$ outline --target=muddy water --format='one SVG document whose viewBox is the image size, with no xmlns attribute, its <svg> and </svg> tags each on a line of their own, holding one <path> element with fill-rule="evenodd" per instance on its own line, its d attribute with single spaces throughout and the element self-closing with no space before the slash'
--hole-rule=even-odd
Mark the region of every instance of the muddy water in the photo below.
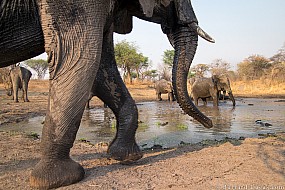
<svg viewBox="0 0 285 190">
<path fill-rule="evenodd" d="M 261 134 L 281 132 L 285 131 L 285 102 L 278 99 L 264 99 L 246 98 L 244 99 L 237 99 L 237 104 L 234 109 L 230 101 L 226 102 L 221 101 L 219 108 L 214 108 L 210 102 L 205 106 L 199 106 L 199 109 L 213 120 L 214 127 L 210 129 L 205 128 L 200 124 L 187 115 L 182 112 L 177 103 L 170 103 L 166 101 L 158 102 L 146 102 L 137 104 L 139 112 L 139 126 L 136 137 L 139 144 L 145 148 L 152 147 L 155 143 L 166 147 L 171 147 L 179 145 L 181 143 L 196 143 L 206 139 L 222 139 L 226 137 L 234 138 L 247 137 L 256 137 Z M 115 134 L 115 119 L 110 109 L 106 108 L 100 109 L 92 109 L 85 112 L 77 135 L 77 139 L 84 139 L 94 143 L 111 141 Z M 20 131 L 41 133 L 44 117 L 35 117 L 28 121 L 2 126 L 0 126 L 0 131 Z M 261 121 L 256 123 L 256 119 Z M 272 126 L 267 126 L 269 124 Z"/>
</svg>

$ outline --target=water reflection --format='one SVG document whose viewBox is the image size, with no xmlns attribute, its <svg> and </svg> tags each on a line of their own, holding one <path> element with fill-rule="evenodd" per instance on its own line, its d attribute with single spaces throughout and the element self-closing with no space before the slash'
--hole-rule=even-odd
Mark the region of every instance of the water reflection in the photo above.
<svg viewBox="0 0 285 190">
<path fill-rule="evenodd" d="M 136 137 L 139 144 L 144 147 L 151 147 L 155 144 L 159 144 L 165 147 L 169 147 L 176 146 L 182 142 L 191 143 L 196 143 L 206 139 L 222 139 L 226 137 L 240 138 L 241 136 L 246 137 L 255 137 L 262 133 L 269 133 L 285 131 L 285 102 L 278 102 L 277 99 L 237 99 L 237 106 L 233 108 L 231 102 L 221 102 L 219 107 L 213 107 L 210 101 L 207 106 L 199 106 L 199 109 L 213 120 L 214 127 L 210 129 L 205 128 L 199 123 L 183 113 L 176 102 L 169 102 L 165 101 L 157 102 L 146 102 L 138 104 L 139 116 L 139 125 Z M 80 128 L 77 135 L 77 139 L 86 139 L 93 143 L 104 142 L 110 142 L 115 135 L 115 117 L 109 108 L 101 108 L 99 109 L 93 109 L 85 111 L 83 117 Z M 0 130 L 5 131 L 15 130 L 16 131 L 32 131 L 41 134 L 43 117 L 36 117 L 27 121 L 15 124 L 4 125 L 0 126 Z M 257 120 L 261 120 L 272 124 L 272 126 L 262 126 L 254 122 Z"/>
</svg>

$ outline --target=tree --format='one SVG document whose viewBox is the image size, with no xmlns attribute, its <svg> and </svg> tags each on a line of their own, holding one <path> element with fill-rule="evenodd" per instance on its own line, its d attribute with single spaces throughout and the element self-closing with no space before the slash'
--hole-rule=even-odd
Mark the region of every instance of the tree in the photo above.
<svg viewBox="0 0 285 190">
<path fill-rule="evenodd" d="M 224 74 L 228 72 L 230 68 L 230 63 L 227 62 L 221 59 L 216 59 L 211 63 L 210 68 L 210 70 L 212 75 L 219 75 Z"/>
<path fill-rule="evenodd" d="M 285 80 L 285 43 L 284 43 L 283 47 L 278 50 L 277 54 L 273 55 L 270 59 L 272 63 L 271 70 L 268 72 L 272 73 L 270 75 L 271 82 L 275 81 L 280 82 L 284 82 Z"/>
<path fill-rule="evenodd" d="M 135 71 L 136 71 L 137 77 L 139 77 L 140 69 L 147 66 L 148 62 L 148 58 L 143 56 L 143 54 L 137 52 L 138 50 L 134 43 L 126 42 L 128 41 L 124 40 L 115 45 L 115 58 L 118 65 L 118 67 L 122 68 L 124 71 L 124 77 L 126 73 L 127 82 L 132 83 L 132 72 Z"/>
<path fill-rule="evenodd" d="M 36 71 L 38 75 L 38 79 L 43 79 L 46 72 L 48 68 L 48 62 L 46 60 L 40 59 L 30 59 L 25 61 L 24 62 L 24 63 L 32 68 Z"/>
<path fill-rule="evenodd" d="M 275 63 L 278 63 L 285 62 L 285 42 L 282 47 L 278 50 L 277 54 L 276 54 L 269 59 Z"/>
<path fill-rule="evenodd" d="M 169 67 L 171 68 L 173 66 L 174 54 L 175 54 L 174 50 L 165 50 L 163 56 L 163 63 Z"/>
<path fill-rule="evenodd" d="M 259 79 L 265 74 L 267 69 L 270 68 L 271 64 L 269 59 L 265 58 L 264 56 L 258 55 L 252 55 L 245 59 L 240 63 L 236 66 L 238 66 L 238 72 L 239 76 L 247 80 L 252 80 Z"/>
<path fill-rule="evenodd" d="M 135 67 L 137 78 L 139 79 L 142 77 L 140 77 L 143 71 L 144 70 L 148 68 L 149 66 L 149 64 L 148 57 L 144 57 L 143 54 L 140 53 L 136 55 L 137 57 L 135 59 L 134 67 Z"/>
<path fill-rule="evenodd" d="M 147 70 L 143 72 L 142 75 L 142 79 L 153 80 L 154 80 L 154 78 L 158 76 L 157 71 L 158 70 Z"/>
<path fill-rule="evenodd" d="M 208 69 L 210 68 L 209 65 L 205 64 L 199 64 L 195 66 L 190 69 L 191 74 L 192 73 L 195 73 L 195 77 L 202 78 L 200 77 L 204 77 L 205 73 L 210 70 Z"/>
</svg>

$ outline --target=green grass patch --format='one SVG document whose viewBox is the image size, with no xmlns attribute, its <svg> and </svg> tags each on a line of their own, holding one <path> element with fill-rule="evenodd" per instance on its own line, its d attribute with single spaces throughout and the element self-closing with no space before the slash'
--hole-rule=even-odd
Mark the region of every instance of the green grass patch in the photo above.
<svg viewBox="0 0 285 190">
<path fill-rule="evenodd" d="M 184 124 L 179 124 L 178 123 L 177 128 L 181 130 L 185 130 L 188 129 L 188 126 Z"/>
</svg>

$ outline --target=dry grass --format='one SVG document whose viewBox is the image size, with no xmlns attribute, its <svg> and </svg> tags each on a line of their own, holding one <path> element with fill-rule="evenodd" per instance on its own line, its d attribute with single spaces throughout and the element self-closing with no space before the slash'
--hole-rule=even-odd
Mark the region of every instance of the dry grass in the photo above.
<svg viewBox="0 0 285 190">
<path fill-rule="evenodd" d="M 285 83 L 272 82 L 268 80 L 254 80 L 252 81 L 232 81 L 231 83 L 232 91 L 236 97 L 285 97 Z M 136 82 L 133 84 L 127 84 L 127 88 L 129 89 L 130 93 L 134 99 L 138 102 L 147 101 L 152 101 L 156 100 L 156 96 L 154 88 L 154 84 L 150 82 Z M 29 84 L 29 92 L 33 92 L 48 93 L 49 89 L 49 80 L 31 80 Z M 95 97 L 92 99 L 92 103 L 100 105 L 102 102 Z M 0 89 L 4 90 L 3 84 L 0 84 Z M 166 99 L 168 97 L 163 95 L 162 98 Z"/>
<path fill-rule="evenodd" d="M 284 97 L 285 95 L 285 83 L 282 83 L 272 82 L 268 80 L 254 80 L 252 81 L 237 81 L 231 82 L 231 84 L 232 90 L 235 96 L 250 97 Z"/>
</svg>

